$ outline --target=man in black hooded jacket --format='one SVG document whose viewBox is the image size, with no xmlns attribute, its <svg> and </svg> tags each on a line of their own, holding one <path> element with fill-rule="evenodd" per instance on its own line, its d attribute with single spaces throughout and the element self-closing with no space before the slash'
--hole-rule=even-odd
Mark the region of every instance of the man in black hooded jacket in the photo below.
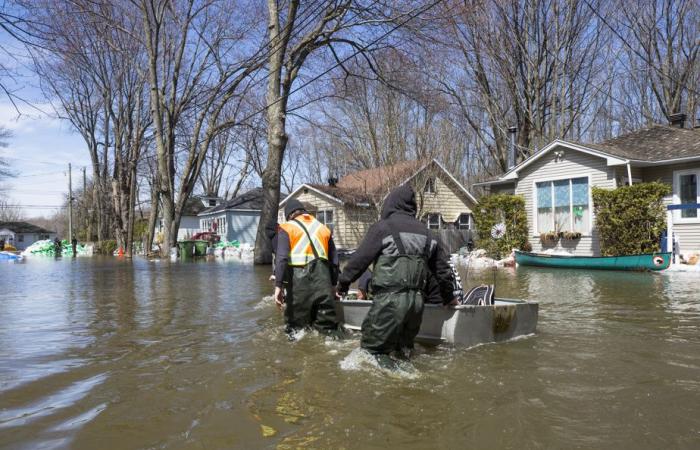
<svg viewBox="0 0 700 450">
<path fill-rule="evenodd" d="M 339 278 L 338 291 L 341 295 L 347 292 L 349 285 L 360 277 L 370 265 L 374 263 L 372 283 L 373 303 L 362 325 L 361 347 L 376 355 L 389 354 L 395 351 L 410 351 L 421 324 L 427 284 L 431 273 L 436 277 L 444 304 L 456 304 L 453 294 L 453 273 L 447 261 L 447 255 L 423 223 L 416 219 L 417 210 L 414 190 L 405 184 L 391 192 L 384 202 L 380 221 L 371 227 L 357 250 L 348 262 Z"/>
</svg>

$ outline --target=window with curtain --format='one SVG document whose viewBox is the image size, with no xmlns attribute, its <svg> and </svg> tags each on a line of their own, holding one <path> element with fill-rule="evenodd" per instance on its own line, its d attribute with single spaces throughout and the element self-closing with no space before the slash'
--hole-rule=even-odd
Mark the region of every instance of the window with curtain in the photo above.
<svg viewBox="0 0 700 450">
<path fill-rule="evenodd" d="M 590 211 L 588 187 L 588 177 L 540 182 L 536 183 L 537 219 L 537 232 L 542 233 L 553 231 L 574 231 L 586 233 L 590 230 Z"/>
</svg>

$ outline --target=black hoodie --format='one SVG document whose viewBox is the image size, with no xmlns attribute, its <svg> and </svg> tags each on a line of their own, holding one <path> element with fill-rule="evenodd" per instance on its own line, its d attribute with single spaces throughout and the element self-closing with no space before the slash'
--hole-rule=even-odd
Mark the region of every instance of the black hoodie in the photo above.
<svg viewBox="0 0 700 450">
<path fill-rule="evenodd" d="M 406 184 L 392 191 L 386 198 L 381 213 L 381 220 L 372 226 L 357 250 L 348 262 L 339 277 L 338 288 L 339 292 L 347 292 L 350 284 L 359 278 L 370 265 L 381 255 L 395 256 L 399 255 L 399 250 L 394 241 L 394 235 L 398 236 L 402 243 L 406 254 L 413 255 L 423 255 L 426 248 L 426 237 L 431 238 L 430 252 L 428 260 L 428 267 L 437 279 L 444 304 L 452 301 L 453 289 L 453 274 L 448 262 L 448 258 L 442 247 L 425 225 L 416 219 L 417 208 L 413 189 Z"/>
</svg>

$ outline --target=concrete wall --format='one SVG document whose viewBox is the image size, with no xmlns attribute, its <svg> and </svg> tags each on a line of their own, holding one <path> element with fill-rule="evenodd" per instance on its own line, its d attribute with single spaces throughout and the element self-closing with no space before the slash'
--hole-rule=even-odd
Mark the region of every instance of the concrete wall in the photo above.
<svg viewBox="0 0 700 450">
<path fill-rule="evenodd" d="M 515 193 L 525 197 L 526 209 L 530 233 L 530 242 L 535 252 L 540 252 L 551 248 L 567 251 L 577 255 L 600 255 L 600 249 L 599 237 L 595 227 L 595 221 L 592 201 L 589 194 L 589 208 L 591 216 L 591 230 L 578 241 L 565 241 L 559 240 L 556 244 L 543 246 L 535 226 L 535 182 L 568 178 L 589 177 L 589 189 L 594 186 L 609 188 L 615 188 L 615 167 L 608 167 L 605 159 L 573 150 L 565 147 L 563 157 L 560 161 L 556 162 L 554 152 L 550 152 L 520 171 Z"/>
</svg>

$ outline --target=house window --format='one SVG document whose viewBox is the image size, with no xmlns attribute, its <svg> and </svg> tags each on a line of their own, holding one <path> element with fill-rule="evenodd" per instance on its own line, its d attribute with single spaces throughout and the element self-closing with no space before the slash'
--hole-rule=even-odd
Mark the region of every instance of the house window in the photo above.
<svg viewBox="0 0 700 450">
<path fill-rule="evenodd" d="M 673 204 L 700 204 L 700 189 L 698 185 L 698 180 L 700 177 L 700 169 L 674 171 Z M 674 222 L 680 223 L 687 222 L 698 222 L 700 219 L 700 212 L 698 208 L 674 210 Z"/>
<path fill-rule="evenodd" d="M 541 182 L 536 183 L 537 233 L 544 233 L 550 231 L 572 231 L 587 233 L 590 228 L 590 208 L 588 182 L 588 177 L 578 178 Z"/>
<path fill-rule="evenodd" d="M 216 206 L 216 200 L 214 199 L 209 199 L 208 201 L 208 205 L 211 207 Z"/>
<path fill-rule="evenodd" d="M 459 217 L 456 224 L 458 229 L 463 230 L 467 230 L 471 229 L 471 214 L 466 213 L 462 213 Z"/>
<path fill-rule="evenodd" d="M 440 229 L 441 221 L 441 219 L 440 214 L 432 213 L 427 215 L 427 225 L 428 229 L 431 229 L 436 230 Z"/>
<path fill-rule="evenodd" d="M 436 178 L 434 177 L 430 177 L 426 182 L 424 189 L 424 193 L 429 194 L 435 194 L 436 192 Z"/>
<path fill-rule="evenodd" d="M 334 221 L 333 210 L 319 210 L 316 215 L 316 219 L 331 229 L 333 229 Z"/>
<path fill-rule="evenodd" d="M 17 237 L 18 242 L 24 242 L 24 235 L 22 234 L 18 234 Z"/>
</svg>

